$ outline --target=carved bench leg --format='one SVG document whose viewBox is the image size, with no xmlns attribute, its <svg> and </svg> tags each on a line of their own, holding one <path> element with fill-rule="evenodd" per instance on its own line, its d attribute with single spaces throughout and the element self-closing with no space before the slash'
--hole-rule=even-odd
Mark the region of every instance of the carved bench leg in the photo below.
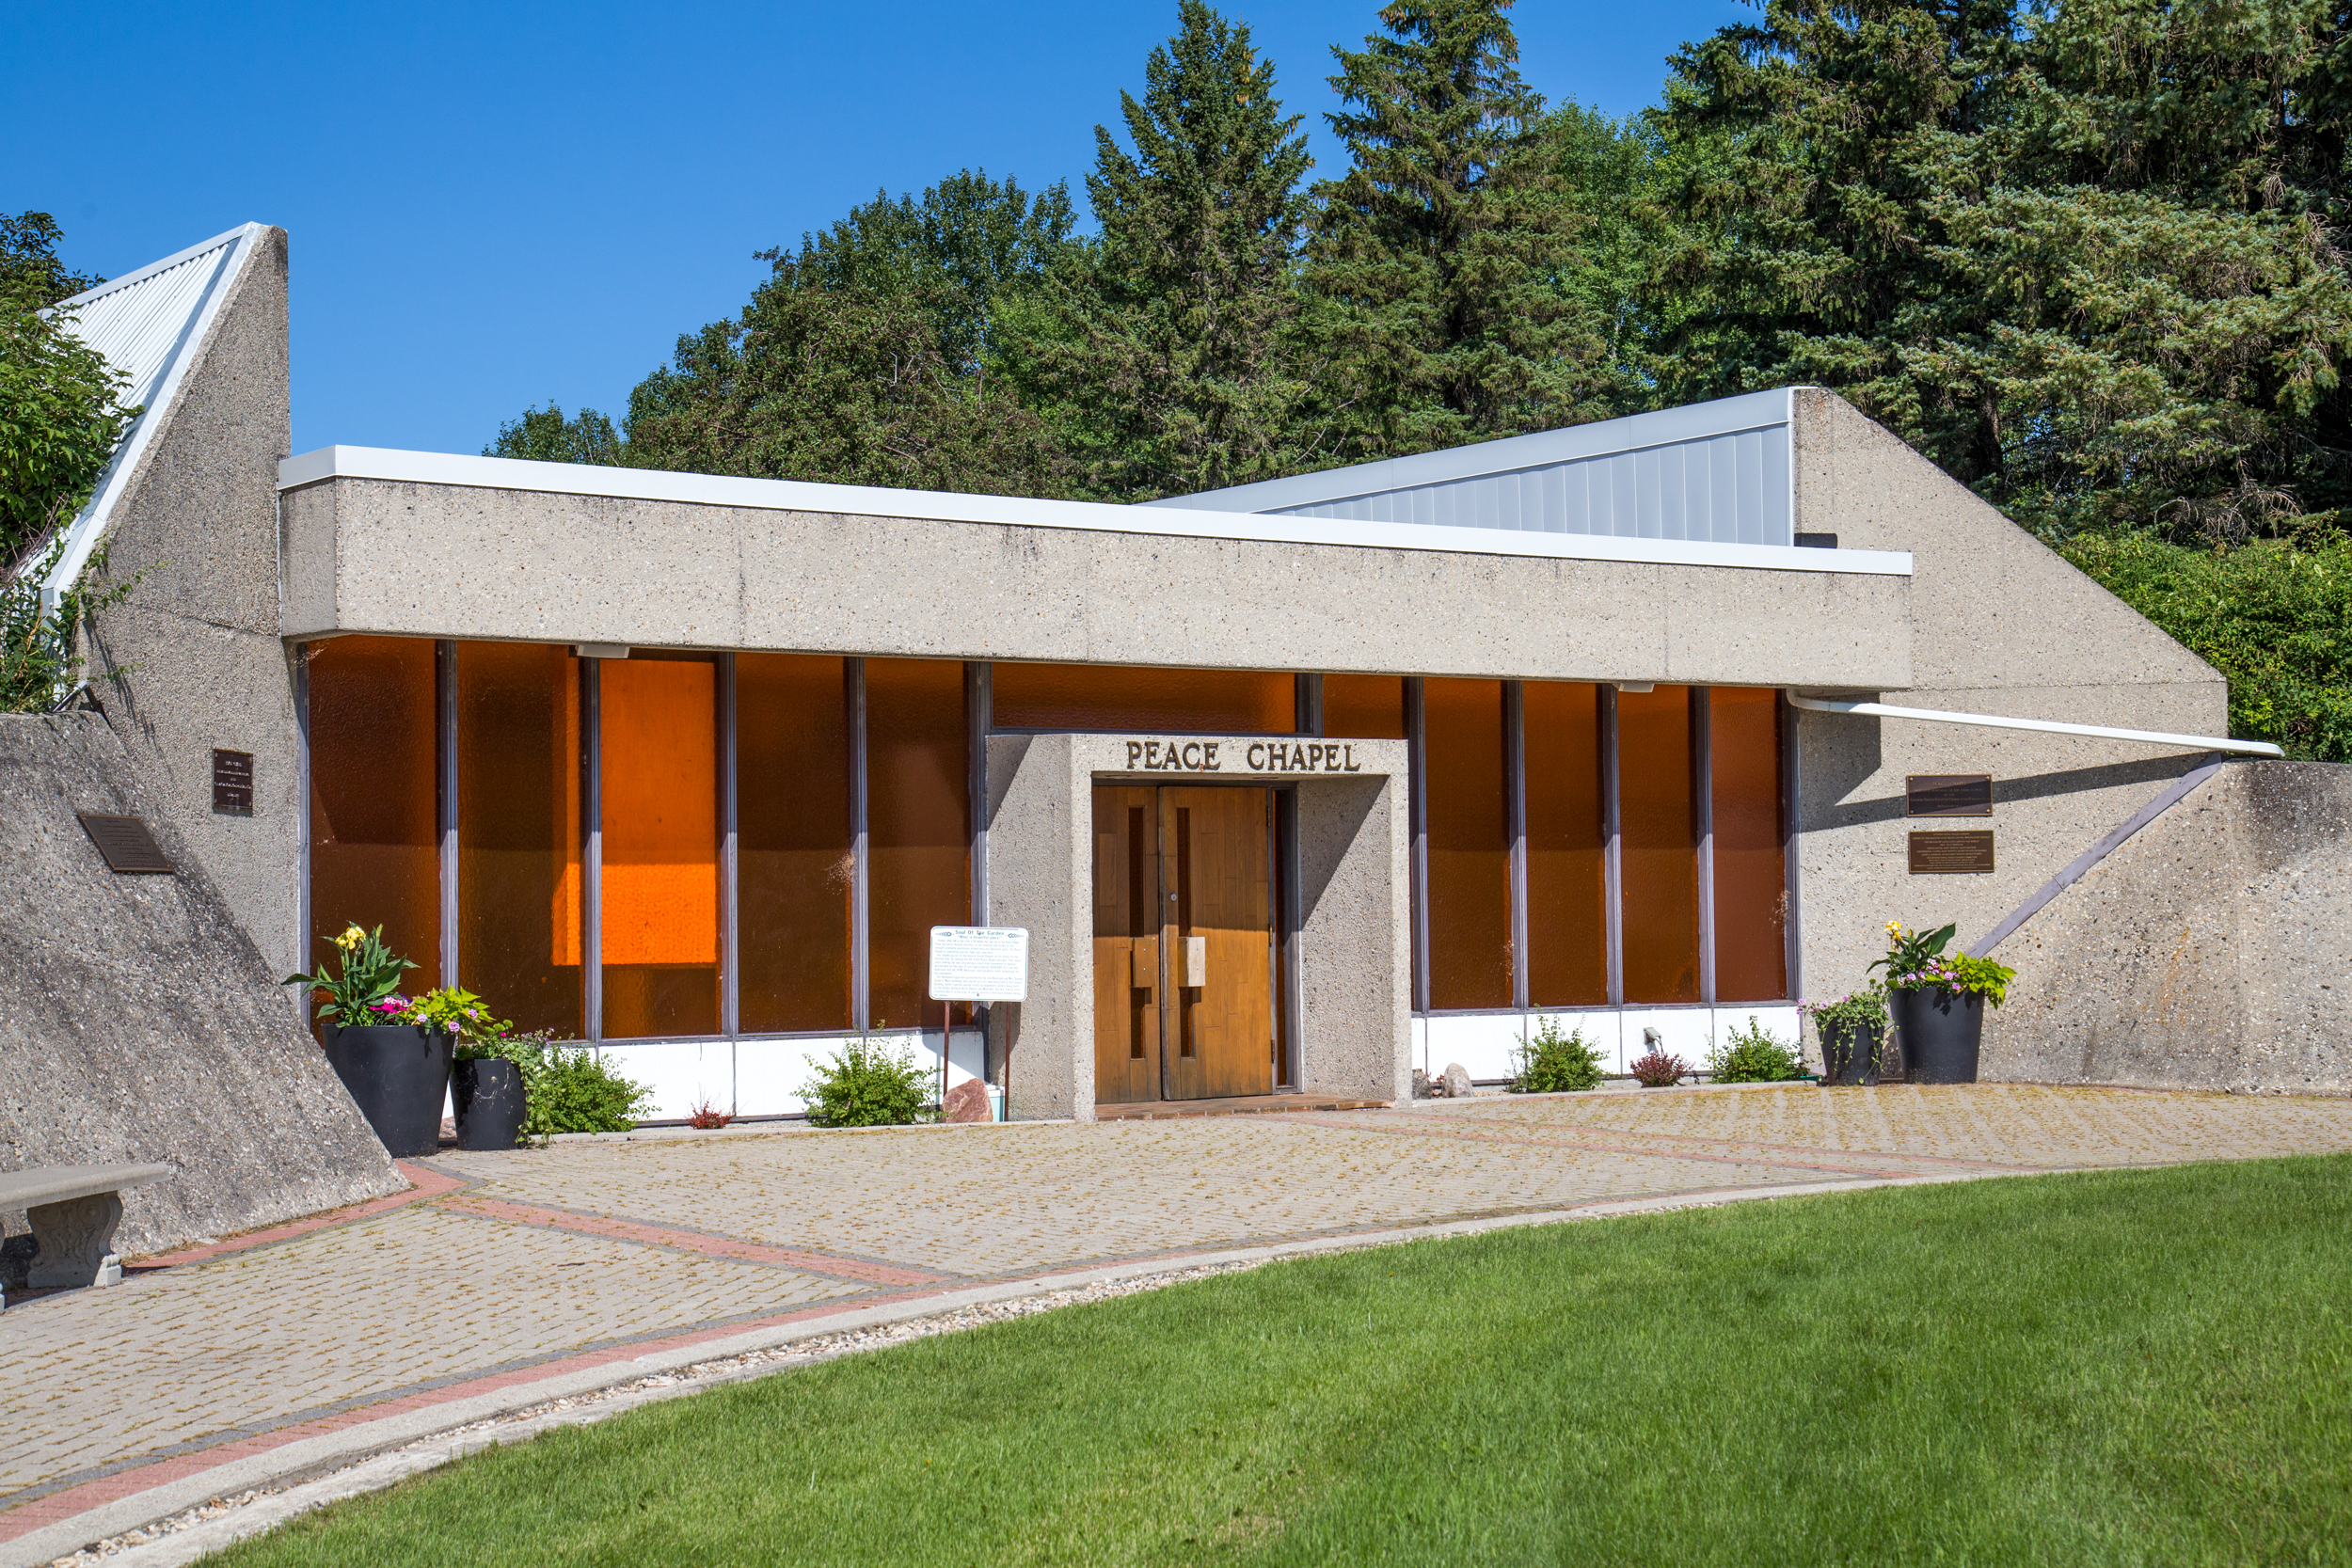
<svg viewBox="0 0 2352 1568">
<path fill-rule="evenodd" d="M 30 1268 L 28 1285 L 35 1289 L 105 1286 L 119 1282 L 122 1271 L 111 1245 L 122 1213 L 121 1198 L 114 1192 L 28 1208 L 27 1216 L 39 1249 Z"/>
</svg>

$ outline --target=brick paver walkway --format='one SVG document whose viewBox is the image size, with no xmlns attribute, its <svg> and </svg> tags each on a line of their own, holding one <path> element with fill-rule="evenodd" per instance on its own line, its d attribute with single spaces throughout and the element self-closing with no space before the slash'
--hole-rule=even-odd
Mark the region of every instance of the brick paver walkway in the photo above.
<svg viewBox="0 0 2352 1568">
<path fill-rule="evenodd" d="M 0 1542 L 114 1496 L 346 1423 L 604 1359 L 623 1361 L 638 1347 L 1051 1270 L 1594 1202 L 1856 1179 L 2095 1167 L 2352 1149 L 2352 1101 L 1983 1085 L 1486 1098 L 1419 1108 L 1171 1120 L 567 1143 L 544 1150 L 445 1155 L 413 1170 L 418 1191 L 323 1223 L 194 1251 L 110 1288 L 20 1303 L 0 1318 Z"/>
</svg>

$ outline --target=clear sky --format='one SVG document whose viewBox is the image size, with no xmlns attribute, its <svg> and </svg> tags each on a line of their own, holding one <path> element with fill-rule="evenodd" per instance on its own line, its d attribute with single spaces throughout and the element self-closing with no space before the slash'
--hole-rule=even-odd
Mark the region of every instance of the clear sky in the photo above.
<svg viewBox="0 0 2352 1568">
<path fill-rule="evenodd" d="M 73 269 L 113 277 L 251 219 L 291 233 L 294 450 L 341 443 L 474 452 L 521 407 L 551 400 L 620 411 L 631 385 L 665 358 L 677 335 L 737 310 L 766 270 L 751 254 L 823 226 L 878 189 L 917 189 L 969 165 L 1036 186 L 1065 177 L 1081 199 L 1097 122 L 1117 124 L 1119 89 L 1139 90 L 1146 54 L 1174 28 L 1175 0 L 984 0 L 826 6 L 679 0 L 658 5 L 465 3 L 91 5 L 0 5 L 0 211 L 48 210 L 60 221 Z M 1751 11 L 1730 0 L 1520 0 L 1521 71 L 1540 92 L 1623 115 L 1656 101 L 1672 50 Z M 1219 7 L 1250 25 L 1290 109 L 1305 113 L 1326 171 L 1341 160 L 1326 125 L 1332 43 L 1355 44 L 1375 26 L 1375 0 L 1282 0 Z"/>
</svg>

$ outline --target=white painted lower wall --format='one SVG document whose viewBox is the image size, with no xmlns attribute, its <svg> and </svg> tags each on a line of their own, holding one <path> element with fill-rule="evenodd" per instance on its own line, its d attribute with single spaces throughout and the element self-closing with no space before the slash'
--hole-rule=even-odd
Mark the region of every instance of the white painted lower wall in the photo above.
<svg viewBox="0 0 2352 1568">
<path fill-rule="evenodd" d="M 1564 1032 L 1578 1032 L 1599 1048 L 1608 1071 L 1622 1074 L 1647 1050 L 1645 1030 L 1657 1028 L 1662 1050 L 1684 1058 L 1697 1071 L 1729 1032 L 1746 1028 L 1751 1018 L 1766 1032 L 1793 1045 L 1800 1042 L 1799 1015 L 1793 1003 L 1707 1006 L 1416 1015 L 1413 1026 L 1414 1064 L 1434 1077 L 1456 1062 L 1478 1083 L 1499 1083 L 1517 1075 L 1515 1053 L 1550 1019 Z"/>
<path fill-rule="evenodd" d="M 608 1042 L 595 1049 L 614 1070 L 654 1090 L 647 1120 L 684 1120 L 704 1103 L 739 1117 L 799 1115 L 807 1109 L 802 1092 L 821 1068 L 856 1036 L 704 1040 Z M 948 1088 L 982 1074 L 984 1042 L 978 1030 L 956 1029 L 948 1063 Z M 941 1053 L 941 1031 L 877 1031 L 874 1037 L 897 1049 L 912 1049 L 935 1075 Z"/>
</svg>

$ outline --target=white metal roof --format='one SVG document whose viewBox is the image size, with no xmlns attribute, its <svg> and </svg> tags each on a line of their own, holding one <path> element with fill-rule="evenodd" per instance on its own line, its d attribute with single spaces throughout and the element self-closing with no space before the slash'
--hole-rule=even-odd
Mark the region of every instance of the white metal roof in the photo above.
<svg viewBox="0 0 2352 1568">
<path fill-rule="evenodd" d="M 44 587 L 52 600 L 84 570 L 152 436 L 167 421 L 187 369 L 239 270 L 266 230 L 262 224 L 248 223 L 59 303 L 54 309 L 72 312 L 72 331 L 131 380 L 124 401 L 144 410 L 126 430 L 89 502 L 67 527 L 65 548 Z"/>
<path fill-rule="evenodd" d="M 1420 525 L 1373 520 L 1187 509 L 1184 500 L 1147 507 L 684 473 L 660 470 L 336 446 L 289 457 L 278 465 L 281 492 L 338 477 L 852 515 L 935 519 L 1168 536 L 1223 538 L 1491 555 L 1908 577 L 1913 563 L 1909 552 L 1821 549 L 1765 545 Z"/>
<path fill-rule="evenodd" d="M 1792 388 L 1778 389 L 1156 501 L 1150 505 L 1514 531 L 1783 546 L 1794 545 L 1790 436 Z"/>
</svg>

